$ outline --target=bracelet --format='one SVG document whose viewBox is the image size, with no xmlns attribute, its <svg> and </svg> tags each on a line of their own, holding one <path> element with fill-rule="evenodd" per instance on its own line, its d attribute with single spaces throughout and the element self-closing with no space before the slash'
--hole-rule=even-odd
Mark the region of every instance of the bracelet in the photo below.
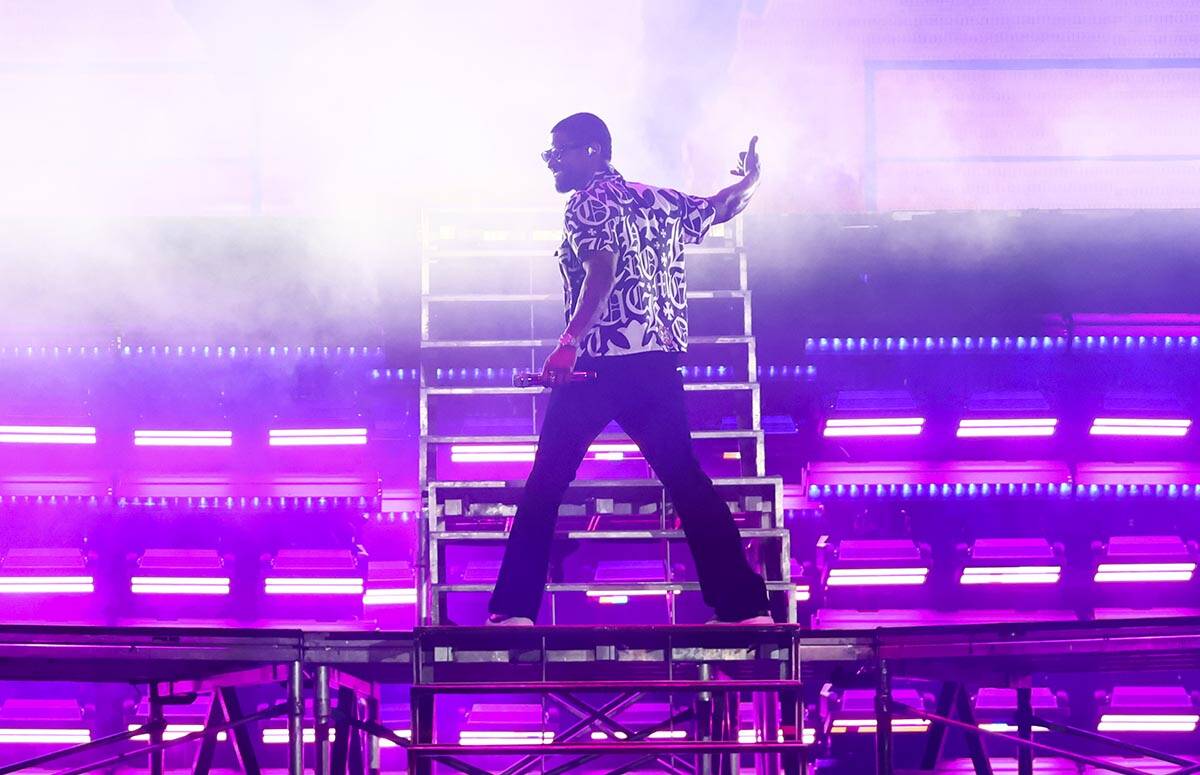
<svg viewBox="0 0 1200 775">
<path fill-rule="evenodd" d="M 559 346 L 574 348 L 578 348 L 579 340 L 568 332 L 564 331 L 559 337 L 558 342 Z"/>
</svg>

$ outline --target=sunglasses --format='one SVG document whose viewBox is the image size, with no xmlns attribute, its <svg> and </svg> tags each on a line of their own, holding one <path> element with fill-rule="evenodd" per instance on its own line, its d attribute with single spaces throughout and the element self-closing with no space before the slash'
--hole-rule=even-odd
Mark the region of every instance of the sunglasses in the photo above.
<svg viewBox="0 0 1200 775">
<path fill-rule="evenodd" d="M 562 155 L 565 151 L 577 148 L 584 147 L 586 143 L 577 143 L 563 146 L 559 148 L 552 148 L 541 152 L 540 156 L 543 161 L 548 163 L 552 160 L 557 160 L 561 159 Z"/>
</svg>

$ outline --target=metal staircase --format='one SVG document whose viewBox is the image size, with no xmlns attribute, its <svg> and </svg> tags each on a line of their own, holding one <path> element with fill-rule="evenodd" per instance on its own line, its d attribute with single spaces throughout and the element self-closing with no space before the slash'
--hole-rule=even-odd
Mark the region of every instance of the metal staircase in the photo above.
<svg viewBox="0 0 1200 775">
<path fill-rule="evenodd" d="M 503 545 L 532 455 L 549 391 L 511 387 L 512 373 L 537 370 L 556 343 L 564 321 L 561 281 L 554 252 L 561 238 L 560 214 L 537 210 L 441 210 L 424 214 L 421 265 L 421 351 L 419 472 L 424 502 L 419 561 L 419 620 L 427 625 L 448 623 L 453 596 L 491 592 L 490 564 L 463 572 L 447 556 L 462 546 Z M 777 615 L 795 622 L 796 602 L 791 577 L 789 535 L 782 523 L 782 479 L 765 476 L 764 445 L 746 256 L 740 222 L 714 226 L 703 245 L 688 248 L 689 351 L 682 371 L 697 455 L 734 513 L 755 565 L 764 573 Z M 657 546 L 662 573 L 644 577 L 611 572 L 584 578 L 553 566 L 548 590 L 551 622 L 559 621 L 559 601 L 567 596 L 655 596 L 663 599 L 663 623 L 675 623 L 677 598 L 699 589 L 695 581 L 679 571 L 687 549 L 668 498 L 633 444 L 614 423 L 597 438 L 561 508 L 557 536 L 577 547 L 611 543 L 629 544 Z M 632 549 L 608 552 L 617 561 Z"/>
</svg>

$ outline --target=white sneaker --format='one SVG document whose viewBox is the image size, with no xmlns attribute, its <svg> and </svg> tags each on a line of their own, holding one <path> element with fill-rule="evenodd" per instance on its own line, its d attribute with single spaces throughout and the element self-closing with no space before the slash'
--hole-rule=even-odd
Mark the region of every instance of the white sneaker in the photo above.
<svg viewBox="0 0 1200 775">
<path fill-rule="evenodd" d="M 496 618 L 489 616 L 485 623 L 485 626 L 533 626 L 533 620 L 527 617 L 512 616 Z"/>
<path fill-rule="evenodd" d="M 714 618 L 706 624 L 713 625 L 740 626 L 771 626 L 776 624 L 775 620 L 769 615 L 763 614 L 736 621 L 728 621 Z"/>
</svg>

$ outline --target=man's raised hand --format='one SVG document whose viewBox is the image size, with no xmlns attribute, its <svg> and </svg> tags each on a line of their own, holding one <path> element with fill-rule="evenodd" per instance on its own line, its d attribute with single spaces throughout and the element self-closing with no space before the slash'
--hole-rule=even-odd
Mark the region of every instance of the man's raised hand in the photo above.
<svg viewBox="0 0 1200 775">
<path fill-rule="evenodd" d="M 747 151 L 739 153 L 739 160 L 737 168 L 731 170 L 731 174 L 742 177 L 749 176 L 758 176 L 760 171 L 759 158 L 756 149 L 756 145 L 758 140 L 758 136 L 753 136 L 750 141 Z"/>
</svg>

